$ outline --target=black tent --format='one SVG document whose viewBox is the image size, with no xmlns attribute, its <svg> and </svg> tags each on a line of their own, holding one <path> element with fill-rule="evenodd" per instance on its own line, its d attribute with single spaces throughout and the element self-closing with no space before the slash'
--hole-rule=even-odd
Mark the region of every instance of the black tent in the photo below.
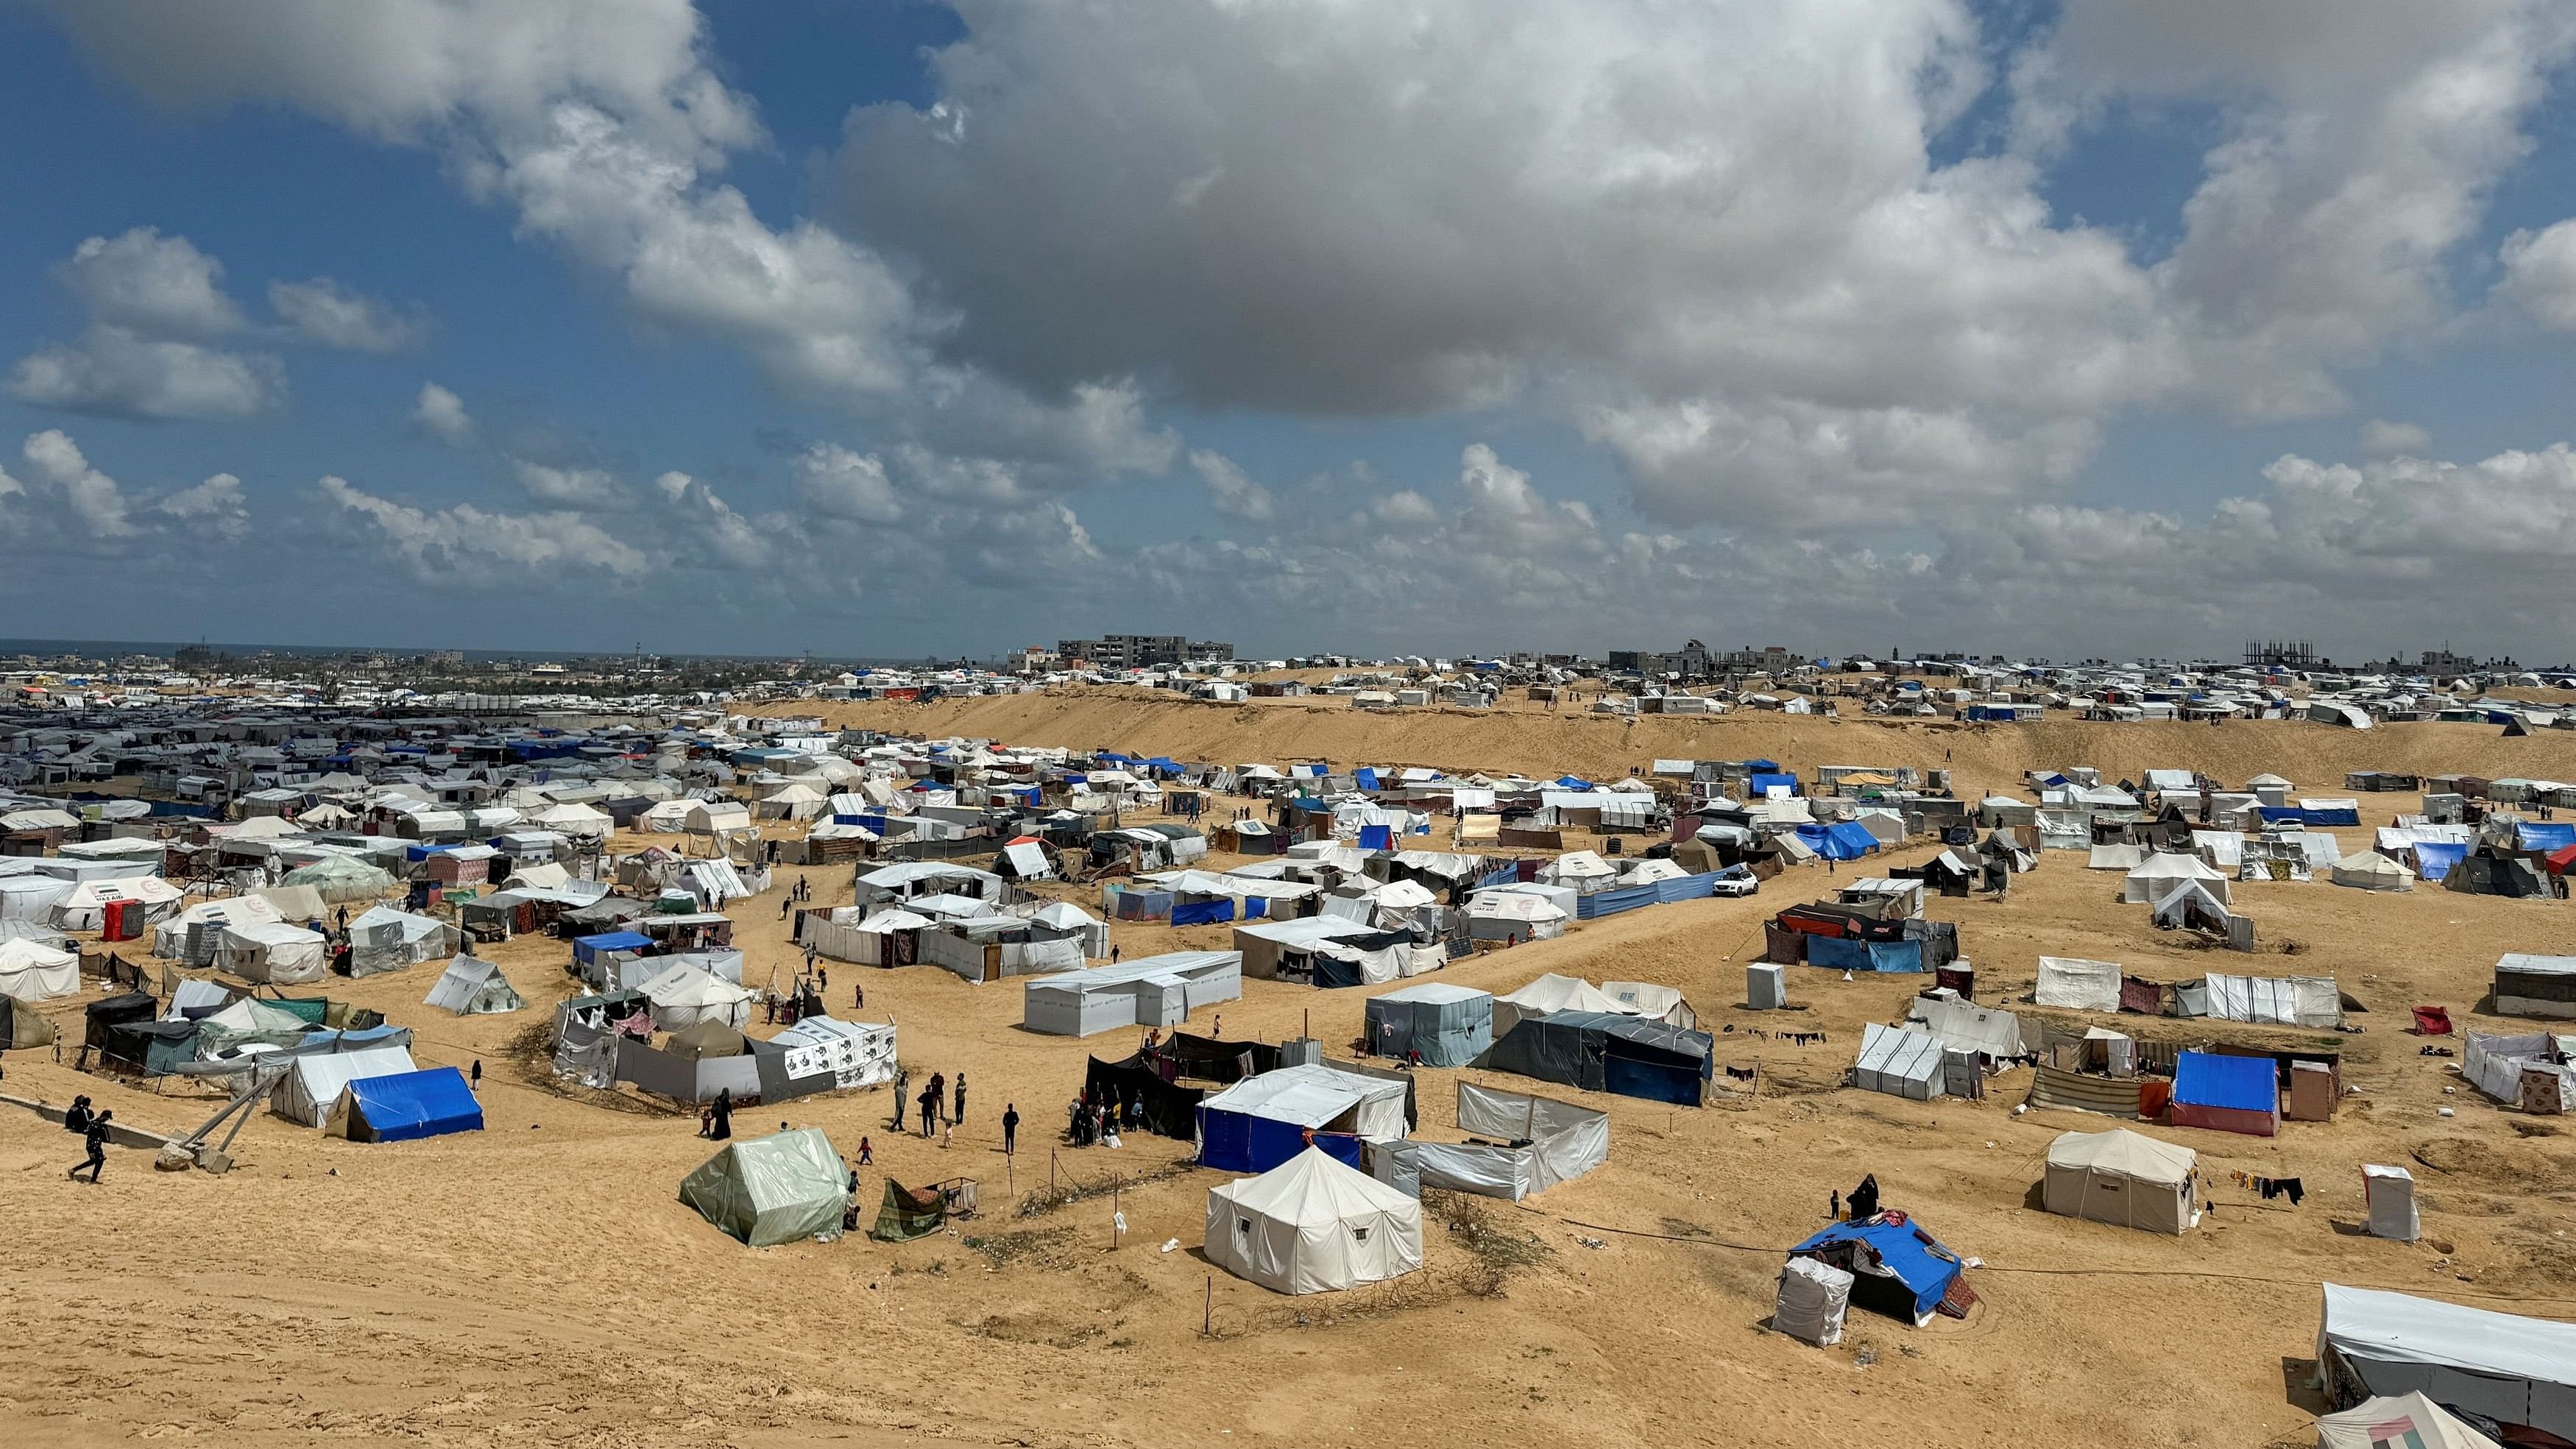
<svg viewBox="0 0 2576 1449">
<path fill-rule="evenodd" d="M 1254 1041 L 1228 1041 L 1175 1031 L 1165 1041 L 1164 1052 L 1174 1059 L 1176 1076 L 1226 1084 L 1276 1069 L 1281 1064 L 1279 1047 Z"/>
<path fill-rule="evenodd" d="M 1520 1020 L 1493 1048 L 1483 1064 L 1491 1068 L 1582 1088 L 1686 1105 L 1700 1105 L 1713 1072 L 1711 1035 L 1636 1017 L 1607 1013 L 1559 1012 Z"/>
<path fill-rule="evenodd" d="M 1195 1137 L 1198 1106 L 1207 1094 L 1204 1089 L 1180 1086 L 1164 1080 L 1148 1058 L 1141 1053 L 1114 1063 L 1091 1057 L 1087 1066 L 1084 1094 L 1095 1102 L 1115 1102 L 1122 1122 L 1131 1119 L 1130 1106 L 1141 1104 L 1143 1123 L 1155 1134 L 1187 1141 Z"/>
</svg>

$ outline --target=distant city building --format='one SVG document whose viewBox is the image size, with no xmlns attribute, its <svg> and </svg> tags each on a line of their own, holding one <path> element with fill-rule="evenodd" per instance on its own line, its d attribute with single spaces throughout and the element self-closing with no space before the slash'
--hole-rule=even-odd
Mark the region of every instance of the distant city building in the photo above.
<svg viewBox="0 0 2576 1449">
<path fill-rule="evenodd" d="M 1190 642 L 1185 636 L 1110 635 L 1095 639 L 1059 639 L 1055 650 L 1065 661 L 1082 660 L 1101 670 L 1145 669 L 1194 661 L 1228 661 L 1235 657 L 1232 644 L 1213 641 Z"/>
<path fill-rule="evenodd" d="M 1782 646 L 1747 647 L 1722 653 L 1710 650 L 1702 641 L 1692 639 L 1677 650 L 1667 652 L 1611 651 L 1606 658 L 1611 670 L 1633 670 L 1646 675 L 1669 675 L 1691 680 L 1731 674 L 1766 673 L 1781 674 L 1805 662 L 1802 657 Z"/>
</svg>

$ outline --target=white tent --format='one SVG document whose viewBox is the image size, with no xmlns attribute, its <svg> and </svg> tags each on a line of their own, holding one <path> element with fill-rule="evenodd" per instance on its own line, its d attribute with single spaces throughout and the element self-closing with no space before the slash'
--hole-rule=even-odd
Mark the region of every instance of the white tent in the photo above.
<svg viewBox="0 0 2576 1449">
<path fill-rule="evenodd" d="M 826 806 L 827 796 L 807 784 L 794 783 L 760 800 L 761 817 L 803 821 L 821 813 Z"/>
<path fill-rule="evenodd" d="M 1524 891 L 1494 889 L 1477 892 L 1464 908 L 1471 939 L 1492 941 L 1551 939 L 1562 935 L 1570 913 L 1539 894 Z"/>
<path fill-rule="evenodd" d="M 219 932 L 222 926 L 233 924 L 275 924 L 282 918 L 272 903 L 257 894 L 199 902 L 156 924 L 153 937 L 152 955 L 173 960 L 184 955 L 189 926 L 206 924 Z"/>
<path fill-rule="evenodd" d="M 2372 1397 L 2344 1412 L 2320 1417 L 2316 1422 L 2318 1449 L 2499 1449 L 2498 1444 L 2417 1391 L 2399 1395 Z"/>
<path fill-rule="evenodd" d="M 0 919 L 44 923 L 51 922 L 54 908 L 74 887 L 73 882 L 31 872 L 0 876 Z"/>
<path fill-rule="evenodd" d="M 2151 903 L 2166 893 L 2173 881 L 2184 880 L 2200 882 L 2224 905 L 2230 901 L 2230 884 L 2226 876 L 2203 861 L 2197 855 L 2169 852 L 2162 852 L 2150 856 L 2125 876 L 2122 900 L 2129 903 Z"/>
<path fill-rule="evenodd" d="M 2205 977 L 2206 1015 L 2214 1019 L 2253 1024 L 2329 1029 L 2342 1024 L 2339 988 L 2333 978 L 2269 978 L 2226 975 L 2212 972 Z"/>
<path fill-rule="evenodd" d="M 1082 1037 L 1128 1026 L 1171 1027 L 1181 1024 L 1194 1009 L 1241 999 L 1243 953 L 1239 951 L 1170 952 L 1108 966 L 1028 978 L 1024 987 L 1024 1024 L 1030 1031 Z"/>
<path fill-rule="evenodd" d="M 1579 850 L 1566 853 L 1541 866 L 1538 874 L 1541 882 L 1572 886 L 1580 890 L 1593 890 L 1605 887 L 1617 879 L 1618 871 L 1598 854 L 1589 850 Z"/>
<path fill-rule="evenodd" d="M 2122 1128 L 2096 1133 L 2067 1132 L 2054 1139 L 2047 1152 L 2043 1194 L 2049 1212 L 2149 1231 L 2180 1234 L 2197 1225 L 2195 1151 Z"/>
<path fill-rule="evenodd" d="M 2319 1378 L 2337 1401 L 2366 1394 L 2389 1395 L 2418 1391 L 2439 1403 L 2504 1424 L 2525 1425 L 2565 1438 L 2576 1438 L 2576 1324 L 2548 1321 L 2396 1293 L 2326 1284 L 2316 1354 Z"/>
<path fill-rule="evenodd" d="M 651 1015 L 655 1028 L 667 1032 L 682 1031 L 711 1019 L 738 1030 L 749 1024 L 750 1002 L 756 994 L 686 962 L 675 962 L 640 988 L 651 1003 Z"/>
<path fill-rule="evenodd" d="M 1869 1023 L 1865 1028 L 1864 1038 L 1855 1067 L 1854 1084 L 1862 1088 L 1916 1100 L 1928 1100 L 1943 1093 L 1943 1049 L 1940 1041 L 1927 1033 Z"/>
<path fill-rule="evenodd" d="M 2044 955 L 2038 958 L 2039 971 L 2035 1000 L 2037 1005 L 2067 1009 L 2115 1012 L 2119 1009 L 2121 969 L 2117 964 L 2073 958 L 2058 958 Z"/>
<path fill-rule="evenodd" d="M 1496 997 L 1494 1009 L 1494 1038 L 1500 1040 L 1523 1019 L 1567 1011 L 1635 1015 L 1635 1009 L 1580 979 L 1551 973 L 1542 975 L 1516 991 Z"/>
<path fill-rule="evenodd" d="M 78 957 L 74 952 L 54 949 L 30 938 L 0 939 L 0 995 L 29 1003 L 78 995 L 80 988 Z"/>
<path fill-rule="evenodd" d="M 2331 867 L 2331 877 L 2334 884 L 2372 890 L 2402 892 L 2412 890 L 2414 877 L 2403 865 L 2376 851 L 2366 851 L 2340 859 Z"/>
<path fill-rule="evenodd" d="M 353 977 L 397 970 L 452 954 L 459 941 L 458 928 L 434 918 L 408 913 L 388 905 L 377 905 L 350 921 L 348 933 L 352 950 L 350 968 Z"/>
<path fill-rule="evenodd" d="M 353 1080 L 409 1073 L 418 1069 L 406 1046 L 381 1045 L 336 1052 L 315 1052 L 292 1057 L 270 1098 L 270 1110 L 276 1115 L 309 1127 L 320 1127 L 340 1092 Z"/>
<path fill-rule="evenodd" d="M 1312 1147 L 1258 1178 L 1239 1179 L 1209 1190 L 1204 1250 L 1211 1261 L 1250 1281 L 1287 1294 L 1334 1291 L 1391 1279 L 1418 1269 L 1424 1260 L 1419 1202 Z"/>
<path fill-rule="evenodd" d="M 454 956 L 424 999 L 424 1004 L 442 1008 L 459 1015 L 504 1013 L 517 1010 L 526 1004 L 493 961 L 469 955 Z"/>
<path fill-rule="evenodd" d="M 577 803 L 562 803 L 545 810 L 532 817 L 530 823 L 575 839 L 595 839 L 603 837 L 614 828 L 614 818 L 608 814 L 589 806 Z"/>
<path fill-rule="evenodd" d="M 2022 1021 L 2012 1012 L 1983 1006 L 1952 993 L 1916 997 L 1908 1013 L 1909 1023 L 1919 1023 L 1947 1049 L 1971 1052 L 1998 1060 L 2020 1056 L 2029 1050 Z"/>
<path fill-rule="evenodd" d="M 175 912 L 183 893 L 169 882 L 153 875 L 112 879 L 85 881 L 74 886 L 55 902 L 51 915 L 54 926 L 68 931 L 94 931 L 103 929 L 106 902 L 121 900 L 140 902 L 147 920 L 158 921 Z"/>
<path fill-rule="evenodd" d="M 325 938 L 315 932 L 280 923 L 237 923 L 226 926 L 219 941 L 215 962 L 217 969 L 249 981 L 281 985 L 304 984 L 323 979 L 327 969 Z"/>
</svg>

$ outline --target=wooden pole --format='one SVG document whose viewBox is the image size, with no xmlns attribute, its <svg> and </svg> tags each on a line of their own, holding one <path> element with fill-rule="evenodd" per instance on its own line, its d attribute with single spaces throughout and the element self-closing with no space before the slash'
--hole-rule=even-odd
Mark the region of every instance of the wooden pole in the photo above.
<svg viewBox="0 0 2576 1449">
<path fill-rule="evenodd" d="M 1119 1223 L 1121 1219 L 1120 1202 L 1121 1190 L 1113 1185 L 1112 1247 L 1114 1252 L 1120 1245 Z"/>
<path fill-rule="evenodd" d="M 1207 1277 L 1205 1300 L 1203 1310 L 1203 1335 L 1212 1335 L 1212 1302 L 1213 1280 L 1212 1274 Z"/>
</svg>

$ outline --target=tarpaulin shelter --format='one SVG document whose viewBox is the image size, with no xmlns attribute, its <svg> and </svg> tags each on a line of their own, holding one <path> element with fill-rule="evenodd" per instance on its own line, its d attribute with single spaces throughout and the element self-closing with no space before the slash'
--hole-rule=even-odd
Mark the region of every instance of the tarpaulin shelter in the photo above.
<svg viewBox="0 0 2576 1449">
<path fill-rule="evenodd" d="M 1957 1257 L 1914 1221 L 1881 1214 L 1862 1221 L 1836 1223 L 1791 1248 L 1791 1256 L 1815 1259 L 1852 1274 L 1851 1303 L 1922 1326 L 1940 1305 L 1963 1270 Z"/>
<path fill-rule="evenodd" d="M 1792 1257 L 1784 1264 L 1778 1284 L 1771 1327 L 1778 1332 L 1817 1346 L 1832 1346 L 1840 1341 L 1855 1275 L 1813 1257 Z"/>
<path fill-rule="evenodd" d="M 1168 1027 L 1180 1024 L 1196 1009 L 1240 999 L 1242 952 L 1184 951 L 1059 974 L 1028 978 L 1024 985 L 1024 1026 L 1030 1031 L 1081 1037 L 1127 1026 Z"/>
<path fill-rule="evenodd" d="M 55 1043 L 57 1035 L 49 1020 L 27 1003 L 14 997 L 0 994 L 0 1052 L 31 1049 Z"/>
<path fill-rule="evenodd" d="M 2527 953 L 2507 953 L 2499 957 L 2493 976 L 2494 1010 L 2503 1015 L 2552 1018 L 2576 1018 L 2576 957 L 2539 955 Z"/>
<path fill-rule="evenodd" d="M 1143 1120 L 1147 1130 L 1165 1137 L 1191 1141 L 1197 1133 L 1198 1109 L 1208 1094 L 1205 1089 L 1168 1082 L 1146 1056 L 1140 1053 L 1112 1063 L 1093 1056 L 1087 1063 L 1083 1094 L 1091 1100 L 1115 1105 L 1121 1121 Z"/>
<path fill-rule="evenodd" d="M 307 983 L 323 979 L 328 967 L 324 937 L 314 932 L 282 923 L 260 924 L 228 924 L 223 930 L 216 953 L 216 968 L 246 981 L 282 985 Z"/>
<path fill-rule="evenodd" d="M 1855 1066 L 1853 1083 L 1860 1088 L 1917 1100 L 1928 1100 L 1944 1092 L 1944 1054 L 1941 1042 L 1928 1033 L 1868 1023 Z"/>
<path fill-rule="evenodd" d="M 1417 1055 L 1422 1063 L 1437 1067 L 1463 1067 L 1492 1047 L 1494 998 L 1489 992 L 1438 982 L 1425 982 L 1373 997 L 1364 1004 L 1364 1035 L 1378 1055 L 1401 1058 Z"/>
<path fill-rule="evenodd" d="M 2420 1035 L 2435 1036 L 2453 1035 L 2454 1027 L 2447 1009 L 2441 1006 L 2419 1006 L 2411 1009 L 2416 1032 Z"/>
<path fill-rule="evenodd" d="M 327 1133 L 361 1142 L 395 1142 L 484 1129 L 483 1113 L 462 1072 L 452 1066 L 440 1066 L 410 1073 L 358 1079 L 346 1085 L 331 1110 L 324 1126 Z"/>
<path fill-rule="evenodd" d="M 1408 1084 L 1346 1071 L 1322 1062 L 1285 1067 L 1250 1078 L 1204 1098 L 1197 1114 L 1201 1165 L 1229 1171 L 1262 1172 L 1292 1158 L 1307 1145 L 1307 1137 L 1356 1167 L 1360 1141 L 1398 1141 L 1407 1135 Z"/>
<path fill-rule="evenodd" d="M 1853 820 L 1828 824 L 1804 824 L 1794 827 L 1794 835 L 1815 854 L 1831 861 L 1854 860 L 1881 849 L 1881 843 L 1866 827 Z"/>
<path fill-rule="evenodd" d="M 2067 1132 L 2054 1139 L 2047 1150 L 2042 1201 L 2049 1212 L 2154 1232 L 2180 1234 L 2197 1225 L 2197 1155 L 2193 1150 L 2122 1128 L 2098 1133 Z"/>
<path fill-rule="evenodd" d="M 452 959 L 424 999 L 425 1005 L 443 1008 L 458 1015 L 506 1013 L 520 1009 L 526 1004 L 492 960 L 461 954 Z"/>
<path fill-rule="evenodd" d="M 1485 1064 L 1492 1068 L 1591 1090 L 1694 1106 L 1702 1104 L 1713 1070 L 1711 1035 L 1629 1016 L 1595 1012 L 1569 1011 L 1522 1019 L 1497 1040 Z"/>
<path fill-rule="evenodd" d="M 80 987 L 79 958 L 75 952 L 52 948 L 29 938 L 0 940 L 0 995 L 26 1003 L 64 998 L 78 994 Z"/>
<path fill-rule="evenodd" d="M 2195 1127 L 2268 1137 L 2278 1134 L 2280 1119 L 2278 1068 L 2269 1057 L 2245 1057 L 2185 1051 L 2177 1059 L 2170 1117 L 2174 1126 Z"/>
<path fill-rule="evenodd" d="M 946 1197 L 938 1188 L 906 1189 L 889 1176 L 886 1180 L 879 1214 L 868 1234 L 871 1239 L 887 1242 L 907 1242 L 940 1232 L 946 1220 Z"/>
<path fill-rule="evenodd" d="M 2369 1232 L 2374 1236 L 2407 1242 L 2415 1242 L 2420 1235 L 2420 1217 L 2416 1206 L 2413 1175 L 2405 1167 L 2366 1164 L 2362 1167 Z"/>
<path fill-rule="evenodd" d="M 420 1070 L 406 1047 L 400 1045 L 380 1045 L 344 1051 L 312 1052 L 292 1056 L 269 1098 L 271 1113 L 307 1127 L 322 1127 L 334 1105 L 350 1082 L 366 1078 L 407 1074 Z"/>
<path fill-rule="evenodd" d="M 2118 964 L 2074 958 L 2060 958 L 2044 955 L 2038 958 L 2038 980 L 2034 1000 L 2040 1006 L 2116 1013 L 2120 1008 L 2122 973 Z"/>
<path fill-rule="evenodd" d="M 732 1142 L 688 1174 L 679 1186 L 679 1200 L 726 1234 L 752 1247 L 767 1247 L 838 1229 L 848 1197 L 848 1175 L 824 1131 L 805 1127 Z"/>
<path fill-rule="evenodd" d="M 1286 1294 L 1337 1291 L 1394 1278 L 1418 1269 L 1424 1261 L 1420 1203 L 1316 1148 L 1308 1147 L 1266 1174 L 1213 1187 L 1207 1199 L 1204 1247 L 1209 1260 L 1252 1282 Z"/>
<path fill-rule="evenodd" d="M 2576 1440 L 2576 1326 L 2401 1294 L 2326 1283 L 2315 1357 L 2319 1382 L 2331 1402 L 2344 1406 L 2366 1397 L 2420 1392 L 2435 1403 L 2506 1426 L 2525 1427 Z"/>
</svg>

